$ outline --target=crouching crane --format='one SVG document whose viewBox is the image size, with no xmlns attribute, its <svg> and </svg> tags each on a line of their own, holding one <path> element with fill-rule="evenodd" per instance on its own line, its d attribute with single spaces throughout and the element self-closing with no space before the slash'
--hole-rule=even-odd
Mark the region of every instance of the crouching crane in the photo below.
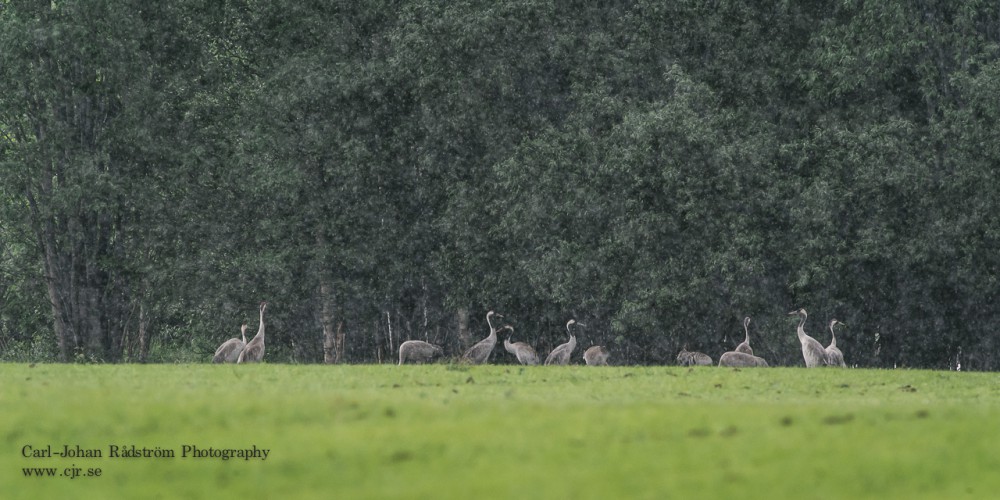
<svg viewBox="0 0 1000 500">
<path fill-rule="evenodd" d="M 768 363 L 763 358 L 749 354 L 739 352 L 731 351 L 725 353 L 720 357 L 719 366 L 722 367 L 769 367 Z"/>
<path fill-rule="evenodd" d="M 415 363 L 427 363 L 433 360 L 437 356 L 443 355 L 443 349 L 436 345 L 424 341 L 416 340 L 410 340 L 402 343 L 399 348 L 399 365 L 403 365 L 407 361 Z"/>
<path fill-rule="evenodd" d="M 677 361 L 680 366 L 711 366 L 713 362 L 712 358 L 704 353 L 698 352 L 687 351 L 685 346 L 677 357 Z"/>
<path fill-rule="evenodd" d="M 583 356 L 585 363 L 589 366 L 606 366 L 608 365 L 607 361 L 611 353 L 603 346 L 592 346 L 584 352 Z"/>
</svg>

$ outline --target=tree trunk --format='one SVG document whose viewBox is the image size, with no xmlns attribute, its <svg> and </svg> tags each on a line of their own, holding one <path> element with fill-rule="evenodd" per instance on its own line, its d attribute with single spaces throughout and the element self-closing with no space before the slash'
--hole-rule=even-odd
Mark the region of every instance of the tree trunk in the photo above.
<svg viewBox="0 0 1000 500">
<path fill-rule="evenodd" d="M 44 254 L 43 264 L 44 268 L 46 287 L 53 318 L 53 324 L 59 350 L 59 357 L 61 362 L 68 362 L 76 346 L 70 335 L 70 330 L 67 320 L 69 316 L 65 302 L 60 295 L 60 291 L 68 293 L 59 283 L 64 279 L 64 266 L 60 265 L 55 243 L 55 229 L 50 218 L 41 214 L 34 194 L 28 189 L 26 194 L 34 221 L 35 229 L 39 242 Z M 51 173 L 48 169 L 44 169 L 41 180 L 41 190 L 43 194 L 51 190 Z"/>
<path fill-rule="evenodd" d="M 460 349 L 464 349 L 471 345 L 471 333 L 469 327 L 469 313 L 468 309 L 462 308 L 457 311 L 458 336 Z"/>
<path fill-rule="evenodd" d="M 380 319 L 376 319 L 373 324 L 374 328 L 374 333 L 373 337 L 374 341 L 376 362 L 380 365 L 382 363 L 383 351 L 382 341 L 381 337 Z"/>
<path fill-rule="evenodd" d="M 149 341 L 148 318 L 145 305 L 140 301 L 139 308 L 138 333 L 138 363 L 145 363 L 148 361 L 149 347 Z"/>
<path fill-rule="evenodd" d="M 388 347 L 388 351 L 391 355 L 391 353 L 395 352 L 393 342 L 393 336 L 391 318 L 390 313 L 386 310 L 387 325 Z"/>
<path fill-rule="evenodd" d="M 323 358 L 325 364 L 335 363 L 340 356 L 337 347 L 337 339 L 336 334 L 333 328 L 333 321 L 332 288 L 327 280 L 323 280 L 320 285 L 320 293 L 321 309 L 320 318 L 323 334 Z"/>
<path fill-rule="evenodd" d="M 343 322 L 338 322 L 336 338 L 335 349 L 335 356 L 334 363 L 339 364 L 343 362 L 343 358 L 345 339 L 345 334 L 342 330 Z"/>
<path fill-rule="evenodd" d="M 46 242 L 45 246 L 45 267 L 46 285 L 54 322 L 54 326 L 59 352 L 60 362 L 69 362 L 71 351 L 75 350 L 75 346 L 70 337 L 69 329 L 66 320 L 67 316 L 63 301 L 60 300 L 57 279 L 59 272 L 53 248 Z"/>
</svg>

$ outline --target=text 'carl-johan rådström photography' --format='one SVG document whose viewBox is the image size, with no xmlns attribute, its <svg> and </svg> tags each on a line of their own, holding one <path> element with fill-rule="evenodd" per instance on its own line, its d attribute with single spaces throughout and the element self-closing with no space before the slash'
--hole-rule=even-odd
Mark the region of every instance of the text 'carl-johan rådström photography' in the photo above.
<svg viewBox="0 0 1000 500">
<path fill-rule="evenodd" d="M 234 448 L 204 447 L 186 444 L 181 446 L 179 452 L 175 448 L 137 446 L 133 444 L 125 445 L 109 445 L 106 450 L 101 448 L 90 448 L 65 444 L 54 447 L 50 444 L 42 446 L 24 445 L 21 450 L 22 456 L 26 458 L 178 458 L 192 458 L 199 459 L 208 458 L 225 460 L 234 459 L 242 459 L 246 460 L 257 459 L 263 461 L 267 459 L 271 449 L 263 448 L 252 445 L 248 448 Z"/>
</svg>

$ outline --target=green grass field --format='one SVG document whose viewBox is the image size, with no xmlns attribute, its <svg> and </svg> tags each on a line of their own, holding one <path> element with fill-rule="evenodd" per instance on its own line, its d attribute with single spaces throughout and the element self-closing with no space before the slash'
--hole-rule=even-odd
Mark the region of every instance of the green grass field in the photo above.
<svg viewBox="0 0 1000 500">
<path fill-rule="evenodd" d="M 684 368 L 677 367 L 359 366 L 245 365 L 40 365 L 0 364 L 0 425 L 6 449 L 0 457 L 0 498 L 17 498 L 627 498 L 986 498 L 1000 490 L 1000 374 L 920 371 Z M 185 444 L 207 449 L 269 449 L 267 460 L 181 457 Z M 175 458 L 115 458 L 108 455 L 111 446 L 174 450 Z M 102 458 L 23 457 L 50 446 L 55 453 L 67 446 L 101 450 Z M 51 468 L 55 477 L 36 477 Z"/>
</svg>

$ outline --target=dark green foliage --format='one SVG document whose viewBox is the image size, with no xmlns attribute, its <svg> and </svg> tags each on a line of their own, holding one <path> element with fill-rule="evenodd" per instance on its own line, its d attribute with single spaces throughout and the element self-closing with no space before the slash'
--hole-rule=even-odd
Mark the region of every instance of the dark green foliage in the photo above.
<svg viewBox="0 0 1000 500">
<path fill-rule="evenodd" d="M 617 363 L 670 363 L 683 346 L 717 357 L 742 340 L 742 317 L 751 316 L 751 345 L 774 366 L 802 364 L 790 309 L 809 309 L 807 331 L 825 345 L 831 317 L 848 324 L 837 337 L 849 365 L 995 369 L 1000 201 L 998 120 L 1000 116 L 1000 14 L 985 1 L 895 6 L 866 2 L 756 5 L 742 2 L 645 2 L 566 8 L 546 2 L 261 2 L 235 0 L 215 3 L 0 2 L 0 276 L 0 356 L 6 359 L 165 361 L 205 359 L 245 321 L 255 331 L 258 301 L 268 299 L 268 361 L 392 361 L 400 341 L 427 339 L 455 355 L 486 335 L 485 312 L 497 310 L 542 354 L 564 341 L 569 317 L 589 325 L 579 331 L 581 348 L 605 344 Z"/>
</svg>

